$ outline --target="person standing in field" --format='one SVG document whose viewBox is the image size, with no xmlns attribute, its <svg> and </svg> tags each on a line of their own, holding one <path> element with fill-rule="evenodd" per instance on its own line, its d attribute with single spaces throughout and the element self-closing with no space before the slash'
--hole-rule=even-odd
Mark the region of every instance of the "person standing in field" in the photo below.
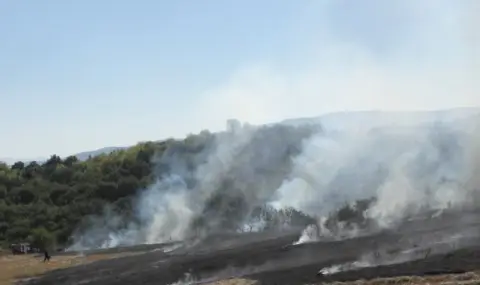
<svg viewBox="0 0 480 285">
<path fill-rule="evenodd" d="M 50 261 L 51 256 L 49 255 L 47 250 L 45 250 L 44 253 L 44 261 L 42 262 Z"/>
</svg>

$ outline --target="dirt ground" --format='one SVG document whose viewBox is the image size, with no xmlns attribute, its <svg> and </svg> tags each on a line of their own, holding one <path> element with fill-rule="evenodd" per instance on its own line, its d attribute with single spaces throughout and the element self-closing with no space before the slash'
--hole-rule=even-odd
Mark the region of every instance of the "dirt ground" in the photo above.
<svg viewBox="0 0 480 285">
<path fill-rule="evenodd" d="M 49 262 L 43 263 L 43 256 L 29 254 L 25 255 L 11 255 L 11 253 L 4 253 L 0 255 L 0 285 L 8 285 L 15 284 L 19 279 L 30 278 L 57 269 L 71 267 L 79 265 L 83 265 L 100 260 L 117 258 L 126 255 L 121 253 L 115 254 L 101 254 L 85 256 L 81 255 L 65 256 L 56 256 Z"/>
<path fill-rule="evenodd" d="M 480 268 L 480 212 L 412 220 L 392 230 L 370 235 L 337 241 L 326 241 L 293 246 L 292 243 L 299 239 L 300 231 L 286 234 L 273 233 L 268 235 L 245 234 L 231 237 L 225 237 L 196 245 L 192 247 L 184 246 L 169 252 L 149 248 L 147 253 L 95 261 L 78 266 L 47 272 L 36 278 L 20 283 L 29 285 L 74 284 L 107 285 L 125 284 L 166 285 L 204 284 L 227 285 L 250 285 L 254 284 L 269 285 L 342 284 L 480 284 L 477 272 Z M 335 272 L 331 270 L 326 274 L 318 274 L 319 270 L 333 267 L 344 268 Z M 17 271 L 25 275 L 27 270 Z M 362 264 L 356 267 L 351 264 Z"/>
</svg>

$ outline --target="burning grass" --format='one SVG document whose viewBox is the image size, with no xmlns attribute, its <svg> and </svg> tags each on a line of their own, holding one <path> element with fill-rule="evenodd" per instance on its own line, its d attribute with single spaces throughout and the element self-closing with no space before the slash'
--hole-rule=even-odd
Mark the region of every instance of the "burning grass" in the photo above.
<svg viewBox="0 0 480 285">
<path fill-rule="evenodd" d="M 53 256 L 50 262 L 43 263 L 43 256 L 36 256 L 28 254 L 30 255 L 0 255 L 0 285 L 10 285 L 21 279 L 32 278 L 35 276 L 57 269 L 65 268 L 90 263 L 98 260 L 109 259 L 126 255 L 124 254 L 100 254 L 84 256 L 85 255 L 65 256 Z"/>
</svg>

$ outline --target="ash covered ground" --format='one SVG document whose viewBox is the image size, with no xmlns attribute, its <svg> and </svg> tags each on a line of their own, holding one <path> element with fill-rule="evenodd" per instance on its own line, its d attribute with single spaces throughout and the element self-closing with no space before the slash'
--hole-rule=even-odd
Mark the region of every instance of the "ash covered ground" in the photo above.
<svg viewBox="0 0 480 285">
<path fill-rule="evenodd" d="M 301 230 L 281 233 L 269 232 L 219 236 L 196 244 L 162 244 L 114 249 L 118 251 L 147 251 L 141 254 L 110 260 L 100 261 L 87 265 L 54 271 L 21 284 L 203 284 L 214 281 L 234 277 L 241 277 L 257 280 L 262 284 L 305 284 L 314 282 L 341 281 L 382 277 L 466 272 L 471 270 L 478 269 L 480 260 L 480 211 L 459 211 L 429 214 L 415 219 L 407 220 L 395 228 L 369 235 L 338 240 L 310 242 L 294 245 L 302 234 Z M 84 254 L 98 253 L 98 251 L 91 251 Z"/>
</svg>

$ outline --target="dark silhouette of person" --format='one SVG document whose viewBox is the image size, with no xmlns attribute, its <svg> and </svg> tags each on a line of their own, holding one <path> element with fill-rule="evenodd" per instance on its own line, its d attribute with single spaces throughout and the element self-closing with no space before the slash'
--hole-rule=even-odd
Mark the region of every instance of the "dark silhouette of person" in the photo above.
<svg viewBox="0 0 480 285">
<path fill-rule="evenodd" d="M 49 255 L 47 250 L 45 250 L 44 253 L 44 261 L 42 262 L 50 261 L 51 256 Z"/>
</svg>

